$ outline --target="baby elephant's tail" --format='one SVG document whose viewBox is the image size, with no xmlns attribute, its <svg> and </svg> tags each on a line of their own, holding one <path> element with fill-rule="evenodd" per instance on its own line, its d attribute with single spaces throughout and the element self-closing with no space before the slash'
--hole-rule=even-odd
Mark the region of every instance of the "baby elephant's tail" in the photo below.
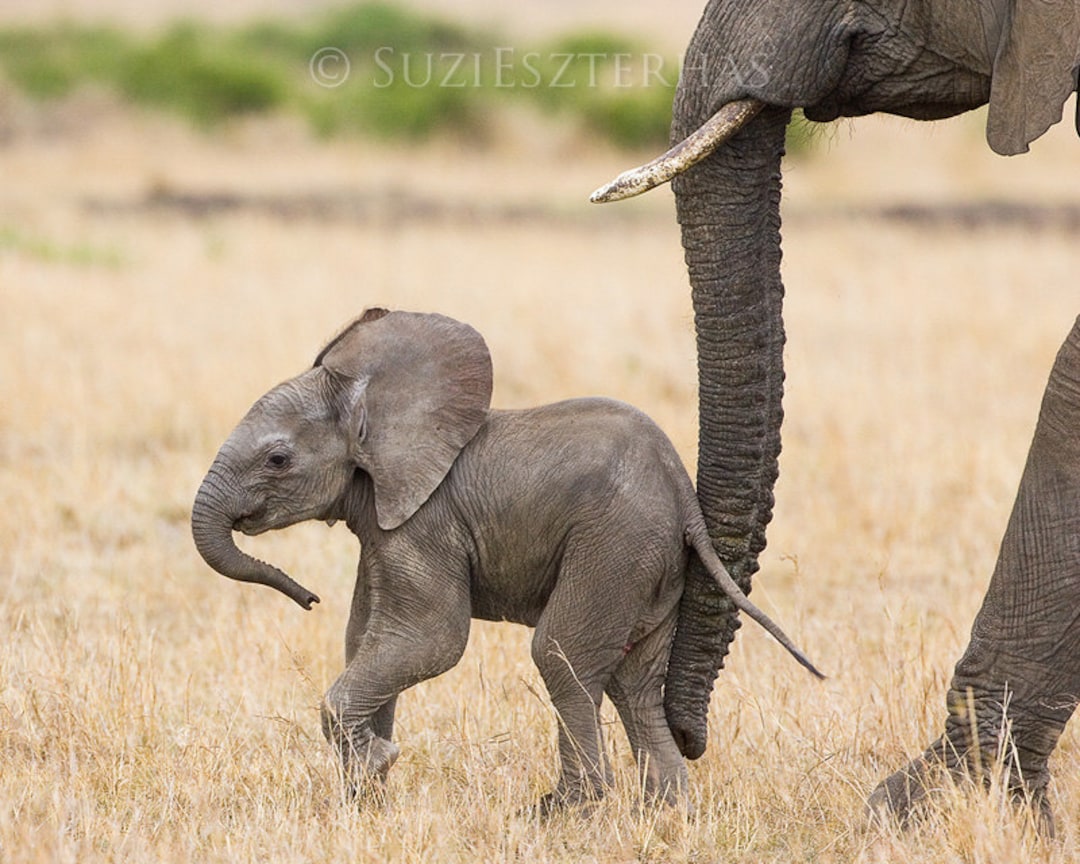
<svg viewBox="0 0 1080 864">
<path fill-rule="evenodd" d="M 702 524 L 697 530 L 692 528 L 687 531 L 687 542 L 694 550 L 715 581 L 736 606 L 759 624 L 769 633 L 803 666 L 819 679 L 825 679 L 825 675 L 819 671 L 807 657 L 769 616 L 749 600 L 732 578 L 716 553 Z"/>
</svg>

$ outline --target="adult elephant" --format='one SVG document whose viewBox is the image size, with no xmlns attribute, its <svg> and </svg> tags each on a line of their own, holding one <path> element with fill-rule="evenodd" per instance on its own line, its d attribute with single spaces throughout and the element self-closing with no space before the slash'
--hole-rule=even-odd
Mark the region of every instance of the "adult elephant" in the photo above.
<svg viewBox="0 0 1080 864">
<path fill-rule="evenodd" d="M 597 202 L 627 197 L 672 178 L 693 296 L 698 339 L 700 418 L 698 491 L 714 545 L 743 590 L 749 590 L 772 510 L 781 441 L 784 336 L 780 268 L 780 168 L 786 127 L 795 106 L 816 122 L 880 111 L 932 121 L 989 103 L 986 138 L 996 153 L 1017 155 L 1061 117 L 1064 102 L 1076 87 L 1080 55 L 1080 6 L 1073 0 L 715 0 L 708 5 L 687 51 L 674 105 L 673 148 L 657 160 L 623 175 L 593 195 Z M 936 762 L 952 769 L 992 763 L 1006 718 L 1011 727 L 1010 775 L 1018 790 L 1026 787 L 1045 812 L 1046 761 L 1080 695 L 1080 414 L 1080 323 L 1059 354 L 991 586 L 951 685 L 945 733 L 925 754 L 881 784 L 870 803 L 903 816 L 924 792 L 926 770 Z M 704 752 L 708 696 L 738 624 L 734 610 L 701 572 L 688 581 L 666 689 L 666 710 L 682 752 L 692 758 Z"/>
</svg>

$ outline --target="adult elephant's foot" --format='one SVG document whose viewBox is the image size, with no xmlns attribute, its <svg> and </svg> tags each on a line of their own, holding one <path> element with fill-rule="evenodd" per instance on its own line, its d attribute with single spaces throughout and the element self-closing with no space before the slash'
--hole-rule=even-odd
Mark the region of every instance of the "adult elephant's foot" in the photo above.
<svg viewBox="0 0 1080 864">
<path fill-rule="evenodd" d="M 966 756 L 958 756 L 958 749 L 944 736 L 929 746 L 925 752 L 879 783 L 867 801 L 866 818 L 871 825 L 896 825 L 904 829 L 918 818 L 935 793 L 941 791 L 948 785 L 970 783 L 981 777 L 981 785 L 988 787 L 997 768 L 1007 783 L 1011 802 L 1018 808 L 1031 807 L 1031 815 L 1036 828 L 1043 835 L 1053 838 L 1055 829 L 1052 810 L 1046 791 L 1046 773 L 1041 771 L 1031 784 L 1025 783 L 1012 758 L 1006 758 L 1002 764 L 995 765 L 993 752 L 982 749 L 978 759 L 971 750 Z"/>
<path fill-rule="evenodd" d="M 931 775 L 935 767 L 934 762 L 924 754 L 910 762 L 903 768 L 895 772 L 879 784 L 869 798 L 866 805 L 866 813 L 868 820 L 885 824 L 893 822 L 905 827 L 918 807 L 926 798 L 931 786 Z M 928 754 L 933 750 L 933 745 L 927 752 Z"/>
<path fill-rule="evenodd" d="M 1049 781 L 1048 760 L 1080 699 L 1080 556 L 1076 540 L 1080 535 L 1080 353 L 1080 322 L 1078 318 L 1054 361 L 1016 499 L 983 604 L 973 624 L 970 643 L 957 664 L 946 700 L 948 712 L 943 736 L 918 759 L 884 781 L 869 799 L 872 813 L 907 821 L 934 785 L 932 768 L 939 766 L 955 776 L 976 778 L 982 785 L 995 778 L 1015 798 L 1031 804 L 1041 831 L 1053 833 L 1053 822 L 1045 791 Z"/>
</svg>

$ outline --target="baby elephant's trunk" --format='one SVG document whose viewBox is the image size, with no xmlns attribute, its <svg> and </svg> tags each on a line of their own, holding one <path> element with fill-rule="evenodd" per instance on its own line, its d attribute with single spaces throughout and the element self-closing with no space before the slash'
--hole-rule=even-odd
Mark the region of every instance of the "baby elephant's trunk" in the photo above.
<svg viewBox="0 0 1080 864">
<path fill-rule="evenodd" d="M 265 584 L 282 592 L 306 609 L 319 601 L 319 597 L 297 583 L 282 571 L 245 553 L 237 547 L 233 538 L 233 524 L 241 513 L 237 505 L 239 498 L 226 473 L 215 466 L 210 469 L 196 496 L 191 517 L 192 534 L 197 550 L 207 564 L 220 574 L 235 580 Z"/>
</svg>

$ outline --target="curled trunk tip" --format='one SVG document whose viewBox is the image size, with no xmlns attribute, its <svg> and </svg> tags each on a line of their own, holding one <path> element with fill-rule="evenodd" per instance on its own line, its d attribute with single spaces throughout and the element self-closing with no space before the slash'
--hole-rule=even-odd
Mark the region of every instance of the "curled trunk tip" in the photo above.
<svg viewBox="0 0 1080 864">
<path fill-rule="evenodd" d="M 306 610 L 310 610 L 313 604 L 319 602 L 319 597 L 298 583 L 282 571 L 245 553 L 236 546 L 232 531 L 233 517 L 227 507 L 221 504 L 222 497 L 207 490 L 204 486 L 197 495 L 191 517 L 192 535 L 198 552 L 205 562 L 218 573 L 234 580 L 267 585 L 285 594 Z"/>
</svg>

